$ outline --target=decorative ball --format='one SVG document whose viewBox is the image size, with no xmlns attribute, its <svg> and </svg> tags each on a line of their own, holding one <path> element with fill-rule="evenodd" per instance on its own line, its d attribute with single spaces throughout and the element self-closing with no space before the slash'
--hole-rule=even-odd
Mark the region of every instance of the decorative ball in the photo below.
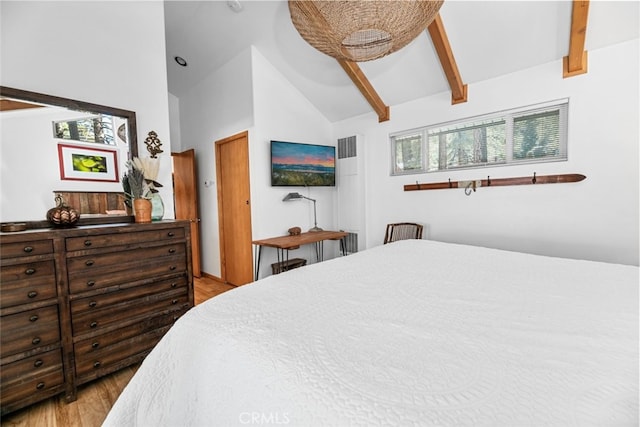
<svg viewBox="0 0 640 427">
<path fill-rule="evenodd" d="M 53 225 L 59 227 L 70 227 L 76 224 L 80 218 L 80 214 L 74 209 L 66 204 L 61 196 L 57 195 L 55 199 L 57 204 L 57 206 L 47 211 L 46 218 Z"/>
</svg>

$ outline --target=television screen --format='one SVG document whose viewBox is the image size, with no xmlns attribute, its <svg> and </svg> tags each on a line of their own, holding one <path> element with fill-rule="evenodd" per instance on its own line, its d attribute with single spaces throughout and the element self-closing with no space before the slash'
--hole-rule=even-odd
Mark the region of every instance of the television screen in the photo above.
<svg viewBox="0 0 640 427">
<path fill-rule="evenodd" d="M 335 186 L 335 147 L 319 145 L 277 141 L 271 141 L 271 186 Z"/>
</svg>

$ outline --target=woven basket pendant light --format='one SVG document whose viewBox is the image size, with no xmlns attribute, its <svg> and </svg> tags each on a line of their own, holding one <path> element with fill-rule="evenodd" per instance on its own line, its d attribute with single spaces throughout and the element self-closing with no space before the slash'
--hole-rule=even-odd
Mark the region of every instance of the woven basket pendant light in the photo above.
<svg viewBox="0 0 640 427">
<path fill-rule="evenodd" d="M 299 1 L 289 0 L 289 8 L 293 24 L 304 39 L 315 48 L 328 55 L 337 59 L 358 62 L 374 60 L 394 52 L 405 46 L 426 29 L 436 16 L 444 0 L 360 0 L 334 1 L 303 0 Z"/>
</svg>

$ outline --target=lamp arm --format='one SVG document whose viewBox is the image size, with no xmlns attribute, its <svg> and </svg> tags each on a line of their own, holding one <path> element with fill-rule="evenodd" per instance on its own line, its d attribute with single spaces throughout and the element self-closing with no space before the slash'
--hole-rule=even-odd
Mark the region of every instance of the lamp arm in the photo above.
<svg viewBox="0 0 640 427">
<path fill-rule="evenodd" d="M 312 199 L 308 199 L 311 200 L 312 200 L 314 205 L 314 228 L 318 229 L 317 225 L 317 221 L 316 204 L 316 200 Z"/>
</svg>

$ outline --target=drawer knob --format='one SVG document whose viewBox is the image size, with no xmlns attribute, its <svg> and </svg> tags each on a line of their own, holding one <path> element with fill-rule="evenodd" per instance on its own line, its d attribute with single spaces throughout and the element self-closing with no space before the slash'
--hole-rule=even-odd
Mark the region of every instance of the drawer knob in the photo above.
<svg viewBox="0 0 640 427">
<path fill-rule="evenodd" d="M 99 347 L 99 342 L 93 342 L 91 345 L 91 347 L 95 349 Z"/>
<path fill-rule="evenodd" d="M 40 367 L 42 366 L 44 362 L 40 359 L 37 359 L 34 363 L 34 367 Z"/>
<path fill-rule="evenodd" d="M 95 368 L 99 368 L 101 366 L 101 362 L 100 361 L 96 361 L 95 363 L 94 361 L 93 367 Z"/>
<path fill-rule="evenodd" d="M 94 321 L 92 322 L 91 322 L 89 326 L 91 327 L 89 328 L 96 328 L 98 324 L 96 323 L 98 322 Z"/>
<path fill-rule="evenodd" d="M 169 270 L 170 269 L 172 271 L 176 270 L 177 267 L 175 266 L 170 266 Z"/>
<path fill-rule="evenodd" d="M 92 301 L 88 304 L 89 306 L 89 307 L 93 308 L 97 306 L 97 302 L 96 301 Z"/>
<path fill-rule="evenodd" d="M 92 242 L 89 240 L 85 240 L 84 242 L 84 246 L 87 246 L 88 247 L 92 245 Z"/>
<path fill-rule="evenodd" d="M 40 344 L 41 340 L 39 337 L 35 337 L 37 338 L 33 338 L 32 343 L 32 344 L 36 345 Z"/>
<path fill-rule="evenodd" d="M 91 287 L 95 285 L 95 281 L 94 280 L 90 280 L 87 282 L 87 286 Z"/>
<path fill-rule="evenodd" d="M 174 237 L 175 236 L 174 232 L 169 232 L 166 234 L 170 237 Z"/>
<path fill-rule="evenodd" d="M 32 275 L 37 271 L 33 268 L 29 268 L 25 270 L 25 274 L 30 275 Z"/>
<path fill-rule="evenodd" d="M 39 319 L 38 315 L 33 315 L 28 319 L 32 322 L 34 322 L 38 320 Z"/>
<path fill-rule="evenodd" d="M 90 266 L 94 265 L 94 261 L 92 260 L 87 260 L 85 263 L 86 266 Z"/>
<path fill-rule="evenodd" d="M 44 382 L 40 382 L 36 385 L 36 389 L 40 390 L 44 388 L 45 387 L 45 383 Z"/>
<path fill-rule="evenodd" d="M 170 302 L 174 305 L 178 303 L 178 300 L 176 299 L 174 299 Z"/>
<path fill-rule="evenodd" d="M 34 248 L 30 246 L 27 246 L 23 248 L 23 251 L 27 253 L 31 253 L 34 249 Z"/>
<path fill-rule="evenodd" d="M 176 252 L 175 248 L 170 248 L 168 252 L 172 254 Z"/>
<path fill-rule="evenodd" d="M 28 292 L 27 296 L 29 297 L 27 298 L 34 298 L 39 294 L 35 291 L 32 291 Z"/>
<path fill-rule="evenodd" d="M 177 283 L 173 282 L 175 283 L 171 283 L 171 288 L 175 288 L 177 287 Z"/>
</svg>

